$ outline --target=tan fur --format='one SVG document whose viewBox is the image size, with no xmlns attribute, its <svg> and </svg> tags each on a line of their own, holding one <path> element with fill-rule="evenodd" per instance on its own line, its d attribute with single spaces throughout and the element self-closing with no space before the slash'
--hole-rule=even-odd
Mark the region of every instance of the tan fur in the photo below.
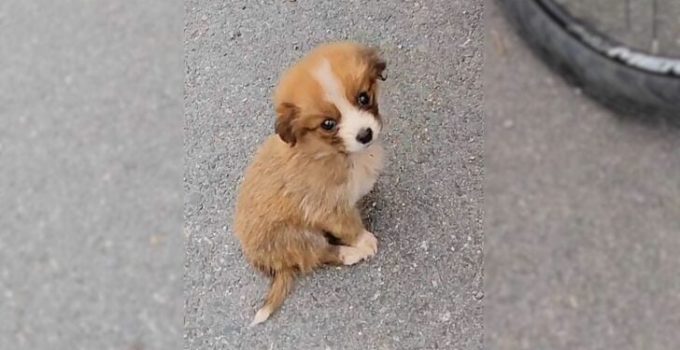
<svg viewBox="0 0 680 350">
<path fill-rule="evenodd" d="M 240 241 L 246 259 L 259 270 L 272 277 L 272 285 L 263 307 L 258 312 L 252 324 L 263 322 L 278 309 L 291 289 L 295 276 L 299 273 L 307 273 L 324 264 L 350 265 L 374 255 L 377 250 L 377 240 L 363 225 L 356 202 L 371 190 L 382 168 L 383 152 L 379 143 L 375 142 L 361 152 L 346 152 L 343 142 L 337 136 L 318 127 L 325 118 L 332 114 L 338 120 L 342 117 L 334 106 L 323 98 L 319 85 L 309 73 L 323 59 L 330 61 L 335 74 L 341 81 L 349 100 L 360 91 L 369 91 L 375 99 L 377 92 L 376 80 L 381 76 L 384 64 L 374 51 L 352 43 L 337 43 L 323 46 L 312 52 L 282 76 L 275 98 L 277 113 L 276 134 L 270 136 L 260 147 L 246 172 L 237 201 L 235 220 L 235 232 Z M 343 243 L 339 246 L 330 244 L 323 232 L 329 232 Z M 379 121 L 377 100 L 369 109 Z"/>
</svg>

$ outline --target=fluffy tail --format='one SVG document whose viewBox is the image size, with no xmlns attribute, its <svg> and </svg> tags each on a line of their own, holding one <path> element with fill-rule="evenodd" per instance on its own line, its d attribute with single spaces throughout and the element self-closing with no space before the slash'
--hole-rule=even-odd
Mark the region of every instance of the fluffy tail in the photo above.
<svg viewBox="0 0 680 350">
<path fill-rule="evenodd" d="M 293 271 L 283 270 L 275 272 L 264 306 L 259 309 L 250 325 L 251 327 L 267 320 L 274 311 L 278 310 L 291 290 L 293 286 L 295 278 L 295 274 Z"/>
</svg>

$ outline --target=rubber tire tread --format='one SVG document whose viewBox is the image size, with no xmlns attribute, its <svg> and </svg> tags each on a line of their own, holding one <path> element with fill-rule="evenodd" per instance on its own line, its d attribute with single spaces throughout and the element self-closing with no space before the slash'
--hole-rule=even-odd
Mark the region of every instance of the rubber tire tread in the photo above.
<svg viewBox="0 0 680 350">
<path fill-rule="evenodd" d="M 605 105 L 619 112 L 634 116 L 670 118 L 674 123 L 680 122 L 680 78 L 648 72 L 609 58 L 594 50 L 570 34 L 535 0 L 498 0 L 521 36 L 529 45 L 553 69 L 563 76 L 566 80 Z"/>
</svg>

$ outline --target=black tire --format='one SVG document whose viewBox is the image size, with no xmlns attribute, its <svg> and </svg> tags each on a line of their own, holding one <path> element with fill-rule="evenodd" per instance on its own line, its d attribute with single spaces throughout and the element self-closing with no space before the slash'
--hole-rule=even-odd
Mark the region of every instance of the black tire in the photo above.
<svg viewBox="0 0 680 350">
<path fill-rule="evenodd" d="M 580 22 L 550 0 L 498 0 L 524 40 L 554 69 L 571 83 L 581 88 L 584 92 L 617 111 L 627 115 L 649 117 L 654 116 L 668 118 L 675 123 L 680 122 L 680 71 L 675 71 L 675 67 L 668 71 L 652 71 L 609 56 L 592 42 L 588 43 L 573 30 L 573 25 L 578 23 L 580 29 L 586 28 L 589 34 L 593 34 L 600 41 L 595 43 L 607 45 L 619 45 L 586 24 Z"/>
</svg>

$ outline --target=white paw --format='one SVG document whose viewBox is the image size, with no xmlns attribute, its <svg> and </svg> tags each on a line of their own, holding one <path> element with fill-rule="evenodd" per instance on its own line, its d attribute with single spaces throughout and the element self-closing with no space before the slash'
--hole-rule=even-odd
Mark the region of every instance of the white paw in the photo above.
<svg viewBox="0 0 680 350">
<path fill-rule="evenodd" d="M 377 252 L 377 248 L 378 244 L 377 238 L 370 232 L 365 230 L 359 238 L 356 244 L 356 247 L 363 251 L 366 257 L 370 257 L 374 256 Z"/>
<path fill-rule="evenodd" d="M 339 246 L 339 256 L 344 265 L 352 265 L 357 263 L 366 257 L 366 255 L 364 251 L 360 249 L 355 247 L 345 246 Z"/>
</svg>

